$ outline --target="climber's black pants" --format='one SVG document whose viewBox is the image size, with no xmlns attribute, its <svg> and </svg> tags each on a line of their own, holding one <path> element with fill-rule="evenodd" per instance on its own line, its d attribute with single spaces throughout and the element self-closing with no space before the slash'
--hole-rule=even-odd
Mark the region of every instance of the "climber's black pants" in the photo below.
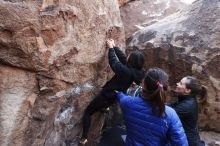
<svg viewBox="0 0 220 146">
<path fill-rule="evenodd" d="M 91 123 L 91 117 L 95 112 L 100 111 L 103 109 L 108 107 L 112 105 L 116 102 L 116 94 L 113 92 L 101 92 L 100 94 L 93 99 L 86 109 L 83 117 L 83 130 L 82 137 L 80 138 L 84 139 L 87 138 L 87 137 Z"/>
</svg>

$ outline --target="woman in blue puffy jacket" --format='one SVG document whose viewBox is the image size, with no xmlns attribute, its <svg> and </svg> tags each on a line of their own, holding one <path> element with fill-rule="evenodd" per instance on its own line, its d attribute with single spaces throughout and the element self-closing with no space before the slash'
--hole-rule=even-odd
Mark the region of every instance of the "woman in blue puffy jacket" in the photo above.
<svg viewBox="0 0 220 146">
<path fill-rule="evenodd" d="M 121 92 L 117 92 L 117 96 L 120 103 L 121 109 L 122 109 L 127 132 L 126 142 L 126 146 L 163 146 L 167 145 L 176 146 L 188 146 L 187 139 L 184 130 L 180 121 L 175 111 L 171 108 L 165 105 L 165 100 L 166 98 L 165 91 L 167 87 L 168 75 L 162 70 L 158 68 L 149 69 L 145 75 L 144 84 L 141 95 L 138 97 L 132 97 L 125 94 Z"/>
</svg>

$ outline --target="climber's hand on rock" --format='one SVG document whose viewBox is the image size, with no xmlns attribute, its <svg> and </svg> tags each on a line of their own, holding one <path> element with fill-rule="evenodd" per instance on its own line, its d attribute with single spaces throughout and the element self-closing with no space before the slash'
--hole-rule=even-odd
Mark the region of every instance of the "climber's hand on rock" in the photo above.
<svg viewBox="0 0 220 146">
<path fill-rule="evenodd" d="M 113 45 L 113 47 L 115 47 L 115 43 L 113 39 L 111 39 L 111 41 Z"/>
<path fill-rule="evenodd" d="M 114 40 L 112 39 L 108 39 L 107 42 L 107 47 L 109 48 L 113 48 L 114 46 Z"/>
</svg>

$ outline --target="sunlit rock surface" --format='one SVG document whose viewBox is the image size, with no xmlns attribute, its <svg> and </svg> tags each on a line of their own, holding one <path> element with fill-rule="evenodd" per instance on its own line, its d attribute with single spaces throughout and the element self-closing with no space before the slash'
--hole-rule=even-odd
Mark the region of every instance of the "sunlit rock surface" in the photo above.
<svg viewBox="0 0 220 146">
<path fill-rule="evenodd" d="M 120 9 L 122 19 L 125 29 L 125 36 L 127 40 L 135 31 L 145 28 L 143 27 L 145 27 L 157 22 L 163 18 L 178 11 L 188 5 L 182 1 L 185 1 L 183 0 L 152 0 L 133 0 L 135 1 L 128 2 L 123 6 Z"/>
</svg>

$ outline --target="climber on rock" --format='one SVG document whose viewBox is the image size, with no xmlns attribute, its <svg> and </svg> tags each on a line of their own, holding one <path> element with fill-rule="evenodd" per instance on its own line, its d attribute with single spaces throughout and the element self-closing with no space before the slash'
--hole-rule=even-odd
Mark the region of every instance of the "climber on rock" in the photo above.
<svg viewBox="0 0 220 146">
<path fill-rule="evenodd" d="M 115 47 L 114 39 L 110 39 L 108 40 L 107 41 L 107 46 L 109 50 L 108 54 L 109 64 L 111 68 L 114 73 L 114 76 L 103 86 L 102 90 L 91 102 L 86 109 L 83 118 L 83 131 L 82 136 L 80 142 L 83 146 L 84 145 L 88 142 L 87 137 L 91 122 L 91 117 L 94 113 L 110 106 L 116 103 L 117 99 L 116 95 L 115 90 L 120 91 L 125 93 L 132 83 L 134 82 L 139 85 L 141 83 L 144 76 L 144 72 L 143 67 L 145 62 L 144 57 L 142 53 L 138 51 L 133 52 L 128 55 L 128 57 L 119 49 L 121 48 Z"/>
</svg>

